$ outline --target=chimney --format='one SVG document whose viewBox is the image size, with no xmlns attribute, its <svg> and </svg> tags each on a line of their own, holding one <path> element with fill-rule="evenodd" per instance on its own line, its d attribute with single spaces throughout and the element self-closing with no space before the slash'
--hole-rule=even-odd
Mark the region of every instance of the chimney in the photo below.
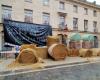
<svg viewBox="0 0 100 80">
<path fill-rule="evenodd" d="M 82 0 L 80 1 L 86 2 L 88 0 Z"/>
<path fill-rule="evenodd" d="M 96 1 L 94 1 L 93 4 L 96 5 Z"/>
</svg>

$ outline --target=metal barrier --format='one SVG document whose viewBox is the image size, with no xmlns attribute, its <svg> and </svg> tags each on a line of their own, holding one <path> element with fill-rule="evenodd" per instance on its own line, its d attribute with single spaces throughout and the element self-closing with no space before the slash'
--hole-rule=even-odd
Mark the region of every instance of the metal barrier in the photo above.
<svg viewBox="0 0 100 80">
<path fill-rule="evenodd" d="M 4 59 L 15 58 L 15 53 L 19 53 L 19 51 L 1 51 L 0 54 L 0 59 Z"/>
</svg>

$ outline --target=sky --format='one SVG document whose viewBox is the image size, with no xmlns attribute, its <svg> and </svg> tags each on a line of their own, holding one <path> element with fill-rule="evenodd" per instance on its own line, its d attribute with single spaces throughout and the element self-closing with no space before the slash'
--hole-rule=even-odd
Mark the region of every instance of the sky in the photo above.
<svg viewBox="0 0 100 80">
<path fill-rule="evenodd" d="M 91 2 L 95 1 L 97 2 L 95 3 L 100 5 L 100 0 L 86 0 Z"/>
</svg>

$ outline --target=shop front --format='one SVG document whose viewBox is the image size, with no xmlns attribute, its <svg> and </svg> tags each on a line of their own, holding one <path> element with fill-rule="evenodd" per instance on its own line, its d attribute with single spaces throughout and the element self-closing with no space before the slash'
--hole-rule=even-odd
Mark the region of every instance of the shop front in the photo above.
<svg viewBox="0 0 100 80">
<path fill-rule="evenodd" d="M 82 48 L 86 48 L 87 49 L 95 47 L 94 46 L 94 36 L 91 34 L 86 34 L 82 36 Z"/>
</svg>

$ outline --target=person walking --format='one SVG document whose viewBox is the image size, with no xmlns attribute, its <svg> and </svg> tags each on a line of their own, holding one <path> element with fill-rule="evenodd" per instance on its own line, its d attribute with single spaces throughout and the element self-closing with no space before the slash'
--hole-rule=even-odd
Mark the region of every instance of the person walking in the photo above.
<svg viewBox="0 0 100 80">
<path fill-rule="evenodd" d="M 15 55 L 15 60 L 19 54 L 19 52 L 20 46 L 16 45 L 15 46 L 15 52 L 16 50 Z"/>
</svg>

